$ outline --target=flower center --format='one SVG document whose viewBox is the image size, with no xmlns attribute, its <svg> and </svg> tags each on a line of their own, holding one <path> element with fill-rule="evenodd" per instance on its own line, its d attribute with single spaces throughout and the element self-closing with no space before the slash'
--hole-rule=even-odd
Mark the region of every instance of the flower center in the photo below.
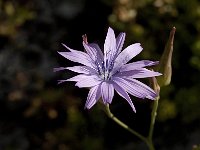
<svg viewBox="0 0 200 150">
<path fill-rule="evenodd" d="M 103 80 L 110 80 L 111 76 L 110 72 L 109 71 L 105 71 L 100 75 Z"/>
<path fill-rule="evenodd" d="M 113 63 L 108 64 L 108 62 L 107 60 L 105 64 L 103 60 L 101 67 L 99 64 L 98 67 L 98 72 L 100 77 L 104 80 L 110 80 L 112 76 Z"/>
</svg>

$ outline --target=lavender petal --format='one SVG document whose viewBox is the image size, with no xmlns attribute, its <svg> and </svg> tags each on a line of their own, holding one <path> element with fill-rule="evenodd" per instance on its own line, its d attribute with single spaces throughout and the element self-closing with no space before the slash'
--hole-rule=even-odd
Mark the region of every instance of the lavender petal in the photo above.
<svg viewBox="0 0 200 150">
<path fill-rule="evenodd" d="M 85 104 L 85 108 L 90 109 L 95 103 L 96 105 L 96 103 L 99 99 L 101 95 L 101 86 L 99 85 L 92 87 L 89 92 L 88 95 L 87 100 Z"/>
<path fill-rule="evenodd" d="M 64 82 L 70 81 L 74 81 L 77 82 L 84 79 L 88 77 L 87 75 L 81 74 L 76 76 L 75 76 L 71 78 L 63 80 L 58 80 L 58 84 L 60 84 Z"/>
<path fill-rule="evenodd" d="M 144 99 L 148 94 L 146 92 L 140 91 L 140 89 L 124 79 L 119 77 L 114 77 L 113 80 L 115 82 L 119 85 L 126 91 L 130 94 L 136 97 Z"/>
<path fill-rule="evenodd" d="M 141 91 L 141 92 L 146 94 L 146 98 L 153 100 L 156 100 L 154 99 L 158 96 L 156 92 L 148 86 L 141 82 L 135 79 L 129 78 L 123 78 L 139 91 Z"/>
<path fill-rule="evenodd" d="M 114 88 L 119 95 L 125 99 L 126 99 L 129 104 L 132 108 L 133 111 L 136 112 L 136 110 L 132 102 L 132 101 L 129 96 L 127 92 L 119 85 L 115 82 L 113 82 L 113 84 Z"/>
<path fill-rule="evenodd" d="M 117 54 L 116 52 L 117 55 L 121 52 L 125 39 L 126 34 L 123 32 L 119 34 L 116 39 L 116 44 Z"/>
<path fill-rule="evenodd" d="M 66 67 L 56 67 L 58 68 L 53 68 L 53 72 L 55 72 L 65 70 L 68 68 Z"/>
<path fill-rule="evenodd" d="M 94 64 L 93 64 L 91 59 L 88 54 L 87 54 L 83 52 L 78 51 L 74 51 L 72 52 L 58 52 L 58 53 L 69 60 L 74 61 L 72 62 L 77 62 L 84 65 L 91 67 L 94 67 Z"/>
<path fill-rule="evenodd" d="M 108 54 L 109 52 L 115 50 L 116 48 L 116 43 L 115 34 L 112 28 L 109 27 L 105 41 L 104 46 L 104 55 Z"/>
<path fill-rule="evenodd" d="M 126 71 L 131 71 L 132 70 L 141 68 L 149 66 L 157 65 L 159 62 L 160 61 L 152 61 L 146 60 L 142 60 L 140 61 L 139 61 L 123 65 L 120 69 L 121 72 Z"/>
<path fill-rule="evenodd" d="M 73 77 L 66 80 L 67 81 L 73 81 L 77 82 L 85 79 L 86 78 L 90 77 L 89 76 L 84 74 L 81 74 L 77 75 Z"/>
<path fill-rule="evenodd" d="M 101 87 L 102 101 L 103 99 L 104 104 L 105 104 L 109 103 L 109 105 L 112 101 L 114 94 L 114 89 L 112 84 L 107 82 L 102 82 Z"/>
<path fill-rule="evenodd" d="M 97 44 L 93 43 L 85 44 L 84 42 L 83 45 L 90 57 L 93 61 L 94 62 L 99 63 L 97 64 L 102 64 L 102 63 L 104 59 L 103 54 L 101 50 Z"/>
<path fill-rule="evenodd" d="M 58 83 L 56 84 L 60 84 L 66 82 L 68 80 L 58 80 Z"/>
<path fill-rule="evenodd" d="M 88 43 L 88 47 L 89 46 L 95 49 L 96 49 L 98 55 L 103 61 L 103 54 L 98 44 L 94 43 Z"/>
<path fill-rule="evenodd" d="M 74 85 L 77 86 L 80 88 L 87 87 L 92 87 L 97 85 L 101 83 L 103 81 L 95 75 L 91 75 L 86 77 L 85 77 L 81 80 L 80 80 Z"/>
<path fill-rule="evenodd" d="M 97 74 L 96 70 L 93 69 L 93 68 L 86 66 L 76 66 L 72 67 L 68 67 L 64 69 L 67 69 L 74 72 L 78 73 L 89 74 Z"/>
<path fill-rule="evenodd" d="M 116 52 L 116 40 L 115 35 L 113 29 L 109 27 L 105 41 L 104 46 L 104 62 L 107 62 L 109 65 L 111 62 L 113 57 L 115 56 Z"/>
<path fill-rule="evenodd" d="M 149 87 L 141 82 L 136 80 L 137 79 L 125 78 L 115 77 L 113 80 L 116 82 L 126 90 L 126 91 L 132 95 L 142 99 L 146 98 L 154 100 L 157 95 L 154 90 L 153 90 Z"/>
<path fill-rule="evenodd" d="M 121 66 L 125 64 L 138 54 L 142 51 L 143 48 L 140 46 L 140 43 L 137 43 L 133 44 L 129 46 L 120 53 L 115 60 L 115 62 L 114 66 L 115 70 L 120 68 Z"/>
<path fill-rule="evenodd" d="M 145 68 L 140 68 L 142 69 L 137 69 L 129 71 L 120 72 L 115 74 L 115 76 L 119 76 L 121 77 L 125 76 L 125 77 L 140 78 L 145 78 L 157 76 L 163 75 L 161 73 L 157 72 L 151 71 Z"/>
<path fill-rule="evenodd" d="M 83 41 L 83 45 L 87 53 L 94 62 L 95 60 L 96 56 L 97 58 L 97 53 L 96 49 L 93 48 L 87 44 Z"/>
<path fill-rule="evenodd" d="M 65 48 L 72 52 L 75 51 L 79 51 L 77 50 L 72 49 L 66 45 L 62 43 L 61 43 Z"/>
</svg>

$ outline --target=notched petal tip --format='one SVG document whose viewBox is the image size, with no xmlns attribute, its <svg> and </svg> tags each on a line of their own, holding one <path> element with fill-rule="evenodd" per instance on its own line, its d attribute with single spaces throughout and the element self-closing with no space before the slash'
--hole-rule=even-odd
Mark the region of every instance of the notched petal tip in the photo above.
<svg viewBox="0 0 200 150">
<path fill-rule="evenodd" d="M 109 26 L 108 30 L 110 30 L 114 31 L 111 26 L 110 28 Z"/>
<path fill-rule="evenodd" d="M 78 82 L 74 85 L 79 88 L 80 88 Z"/>
<path fill-rule="evenodd" d="M 84 107 L 85 110 L 89 110 L 91 108 L 87 106 L 84 106 Z"/>
<path fill-rule="evenodd" d="M 62 57 L 64 52 L 57 51 L 57 53 L 61 55 Z"/>
<path fill-rule="evenodd" d="M 155 95 L 154 96 L 148 95 L 144 98 L 146 98 L 152 100 L 156 100 L 156 97 L 159 95 L 155 93 Z"/>
<path fill-rule="evenodd" d="M 58 68 L 53 68 L 53 72 L 56 72 L 61 71 L 67 69 L 66 67 L 56 67 Z"/>
<path fill-rule="evenodd" d="M 141 44 L 142 43 L 136 43 L 134 44 L 139 47 L 136 47 L 141 50 L 140 53 L 143 49 L 143 48 Z"/>
<path fill-rule="evenodd" d="M 60 84 L 67 81 L 68 80 L 56 80 L 59 82 L 57 84 L 59 85 Z"/>
<path fill-rule="evenodd" d="M 63 46 L 69 50 L 70 48 L 63 43 L 61 43 L 62 45 Z"/>
<path fill-rule="evenodd" d="M 134 112 L 136 113 L 136 109 L 133 103 L 131 104 L 129 104 Z"/>
<path fill-rule="evenodd" d="M 72 49 L 63 43 L 61 43 L 65 48 L 72 52 L 74 50 Z"/>
<path fill-rule="evenodd" d="M 155 73 L 154 77 L 155 76 L 162 76 L 163 74 L 159 72 L 155 71 L 153 71 L 149 70 L 153 73 Z"/>
<path fill-rule="evenodd" d="M 162 76 L 163 74 L 159 72 L 154 72 L 158 74 L 154 76 Z"/>
<path fill-rule="evenodd" d="M 63 52 L 57 51 L 57 53 L 65 58 L 69 59 L 66 57 L 72 52 Z"/>
<path fill-rule="evenodd" d="M 153 61 L 153 62 L 148 65 L 148 66 L 152 66 L 160 64 L 159 63 L 159 61 Z"/>
<path fill-rule="evenodd" d="M 90 110 L 96 103 L 97 102 L 90 104 L 85 104 L 84 109 Z"/>
</svg>

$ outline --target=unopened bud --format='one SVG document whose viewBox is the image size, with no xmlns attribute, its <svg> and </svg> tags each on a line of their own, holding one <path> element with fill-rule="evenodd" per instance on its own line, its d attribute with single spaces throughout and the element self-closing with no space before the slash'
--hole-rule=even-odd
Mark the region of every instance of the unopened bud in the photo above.
<svg viewBox="0 0 200 150">
<path fill-rule="evenodd" d="M 156 67 L 156 71 L 157 71 L 163 74 L 162 76 L 157 77 L 157 80 L 160 87 L 164 86 L 169 85 L 171 81 L 172 71 L 172 61 L 173 45 L 174 37 L 176 29 L 177 28 L 173 27 L 170 33 L 170 35 L 167 43 L 166 43 L 164 51 L 161 57 L 160 62 L 157 68 Z"/>
</svg>

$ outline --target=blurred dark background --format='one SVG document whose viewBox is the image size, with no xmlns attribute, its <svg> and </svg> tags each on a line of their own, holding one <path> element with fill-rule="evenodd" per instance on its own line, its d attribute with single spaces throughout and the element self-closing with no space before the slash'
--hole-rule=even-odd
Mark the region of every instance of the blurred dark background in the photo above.
<svg viewBox="0 0 200 150">
<path fill-rule="evenodd" d="M 89 90 L 76 88 L 73 83 L 65 83 L 57 86 L 57 80 L 71 77 L 73 74 L 69 71 L 57 73 L 53 73 L 53 68 L 60 66 L 73 66 L 75 64 L 58 55 L 57 51 L 65 50 L 60 43 L 64 43 L 75 49 L 83 50 L 82 43 L 82 35 L 87 33 L 89 42 L 96 42 L 103 46 L 108 26 L 112 26 L 117 34 L 122 31 L 127 32 L 125 46 L 136 42 L 140 42 L 144 48 L 143 52 L 132 61 L 142 59 L 159 60 L 169 35 L 170 29 L 174 26 L 177 28 L 174 45 L 173 62 L 173 69 L 172 84 L 161 89 L 161 96 L 155 128 L 154 141 L 157 150 L 192 150 L 196 145 L 200 144 L 200 0 L 194 0 L 76 0 L 0 0 L 0 150 L 134 150 L 146 150 L 147 148 L 145 144 L 107 118 L 100 106 L 96 105 L 90 110 L 84 110 L 84 104 Z M 114 114 L 133 128 L 146 136 L 148 132 L 152 102 L 148 100 L 140 100 L 134 97 L 132 99 L 137 110 L 136 115 L 123 99 L 116 95 L 110 109 Z"/>
</svg>

